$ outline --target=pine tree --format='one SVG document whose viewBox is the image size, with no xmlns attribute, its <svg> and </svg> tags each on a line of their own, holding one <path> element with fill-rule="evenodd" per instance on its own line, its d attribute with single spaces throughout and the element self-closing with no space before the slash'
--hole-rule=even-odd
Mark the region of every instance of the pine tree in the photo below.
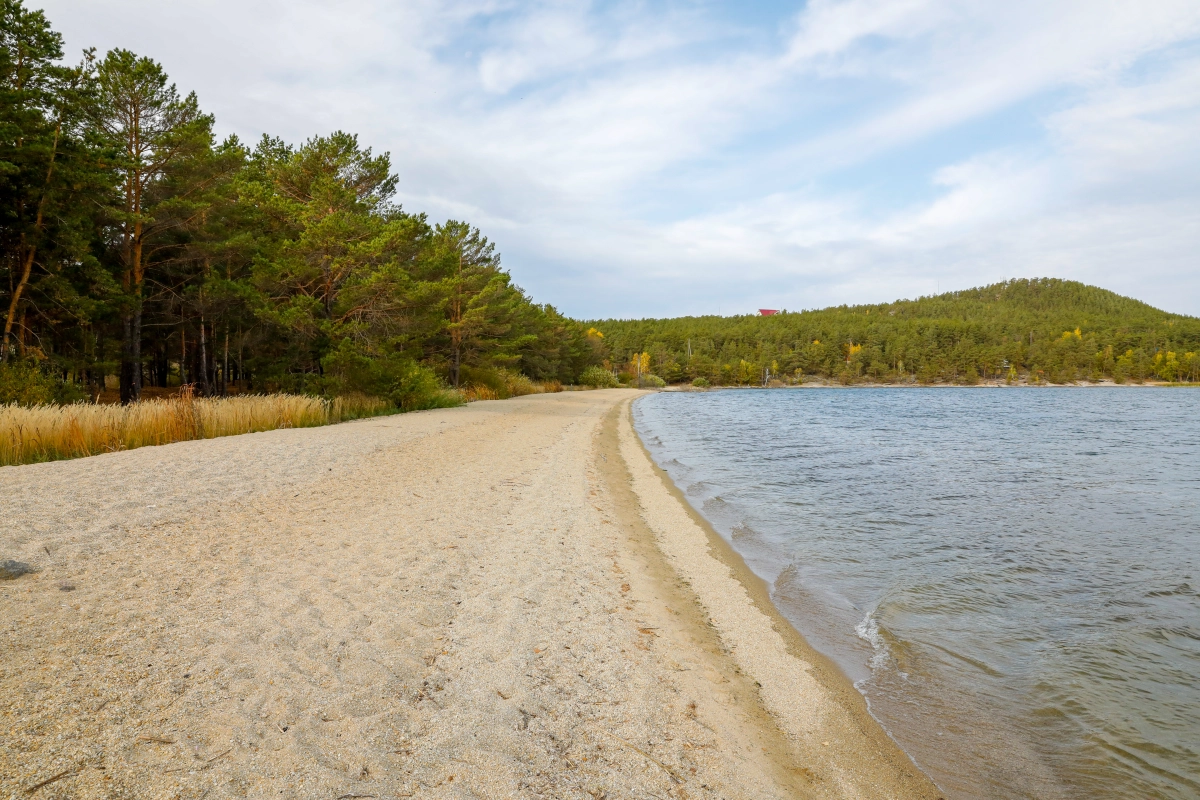
<svg viewBox="0 0 1200 800">
<path fill-rule="evenodd" d="M 213 117 L 202 114 L 194 92 L 182 98 L 158 63 L 123 49 L 113 49 L 98 65 L 99 98 L 95 110 L 95 124 L 119 179 L 117 203 L 108 209 L 124 295 L 121 313 L 123 342 L 120 377 L 121 402 L 137 401 L 142 389 L 142 330 L 144 289 L 147 267 L 154 264 L 148 257 L 147 244 L 176 221 L 160 212 L 159 206 L 180 191 L 179 185 L 168 180 L 172 171 L 187 169 L 187 161 L 202 156 L 211 145 Z"/>
</svg>

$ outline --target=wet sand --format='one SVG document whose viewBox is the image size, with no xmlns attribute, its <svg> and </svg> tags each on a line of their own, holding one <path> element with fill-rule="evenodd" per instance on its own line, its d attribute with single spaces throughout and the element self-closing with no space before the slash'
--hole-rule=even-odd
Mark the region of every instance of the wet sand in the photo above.
<svg viewBox="0 0 1200 800">
<path fill-rule="evenodd" d="M 327 798 L 378 797 L 937 797 L 937 791 L 870 718 L 860 696 L 772 610 L 762 587 L 650 462 L 628 423 L 629 390 L 535 396 L 311 429 L 272 432 L 147 448 L 74 461 L 0 469 L 0 556 L 36 564 L 41 572 L 0 583 L 0 797 Z"/>
</svg>

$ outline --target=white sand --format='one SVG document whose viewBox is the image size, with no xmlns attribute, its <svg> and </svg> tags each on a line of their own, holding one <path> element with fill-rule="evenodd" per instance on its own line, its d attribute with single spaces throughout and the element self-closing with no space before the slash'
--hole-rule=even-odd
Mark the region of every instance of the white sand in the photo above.
<svg viewBox="0 0 1200 800">
<path fill-rule="evenodd" d="M 262 798 L 443 797 L 930 797 L 931 786 L 912 775 L 882 734 L 808 663 L 735 579 L 736 571 L 704 550 L 705 533 L 667 490 L 624 424 L 618 447 L 616 409 L 635 393 L 614 390 L 544 395 L 318 428 L 176 444 L 67 462 L 0 469 L 0 557 L 35 563 L 42 572 L 0 583 L 0 797 Z"/>
</svg>

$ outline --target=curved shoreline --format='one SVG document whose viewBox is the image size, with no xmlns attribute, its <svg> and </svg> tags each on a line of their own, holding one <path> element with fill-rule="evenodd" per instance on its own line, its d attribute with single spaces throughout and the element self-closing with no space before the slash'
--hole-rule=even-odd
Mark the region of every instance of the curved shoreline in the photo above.
<svg viewBox="0 0 1200 800">
<path fill-rule="evenodd" d="M 630 470 L 634 490 L 641 501 L 643 514 L 664 554 L 689 584 L 741 668 L 756 681 L 765 706 L 791 743 L 798 758 L 834 775 L 842 796 L 894 798 L 941 798 L 941 791 L 870 713 L 865 699 L 833 661 L 813 648 L 771 603 L 768 586 L 690 503 L 664 470 L 657 465 L 633 427 L 630 401 L 621 407 L 621 451 Z"/>
</svg>

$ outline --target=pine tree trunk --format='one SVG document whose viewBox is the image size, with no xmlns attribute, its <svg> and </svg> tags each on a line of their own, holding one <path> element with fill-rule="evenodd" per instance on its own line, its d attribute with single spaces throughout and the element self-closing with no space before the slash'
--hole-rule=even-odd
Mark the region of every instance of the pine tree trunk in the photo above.
<svg viewBox="0 0 1200 800">
<path fill-rule="evenodd" d="M 28 283 L 36 253 L 36 246 L 32 246 L 25 255 L 21 277 L 12 291 L 8 312 L 6 317 L 2 343 L 0 343 L 0 362 L 7 362 L 10 354 L 12 333 L 23 292 Z"/>
<path fill-rule="evenodd" d="M 204 318 L 202 316 L 200 320 L 199 359 L 199 373 L 200 395 L 207 396 L 211 394 L 210 387 L 207 353 L 207 342 Z"/>
<path fill-rule="evenodd" d="M 122 318 L 123 333 L 122 354 L 119 378 L 121 403 L 126 404 L 134 402 L 137 398 L 134 388 L 133 364 L 135 363 L 135 356 L 133 347 L 134 339 L 134 324 L 132 312 L 127 311 Z"/>
<path fill-rule="evenodd" d="M 27 253 L 25 235 L 21 234 L 22 273 L 19 281 L 12 291 L 3 334 L 3 340 L 0 344 L 0 362 L 7 362 L 11 348 L 11 336 L 15 317 L 24 291 L 29 281 L 37 250 L 36 242 L 27 246 Z M 62 118 L 61 113 L 56 127 L 45 179 L 38 205 L 33 230 L 35 235 L 40 234 L 44 225 L 46 200 L 49 194 L 62 127 Z"/>
<path fill-rule="evenodd" d="M 132 322 L 132 339 L 130 352 L 131 358 L 131 371 L 133 379 L 132 386 L 132 401 L 138 401 L 143 386 L 142 375 L 141 343 L 142 337 L 142 325 L 143 317 L 140 297 L 138 304 L 134 310 Z"/>
<path fill-rule="evenodd" d="M 20 315 L 17 325 L 17 344 L 19 353 L 23 358 L 26 354 L 26 326 L 25 321 L 27 312 L 27 308 L 21 308 Z"/>
</svg>

